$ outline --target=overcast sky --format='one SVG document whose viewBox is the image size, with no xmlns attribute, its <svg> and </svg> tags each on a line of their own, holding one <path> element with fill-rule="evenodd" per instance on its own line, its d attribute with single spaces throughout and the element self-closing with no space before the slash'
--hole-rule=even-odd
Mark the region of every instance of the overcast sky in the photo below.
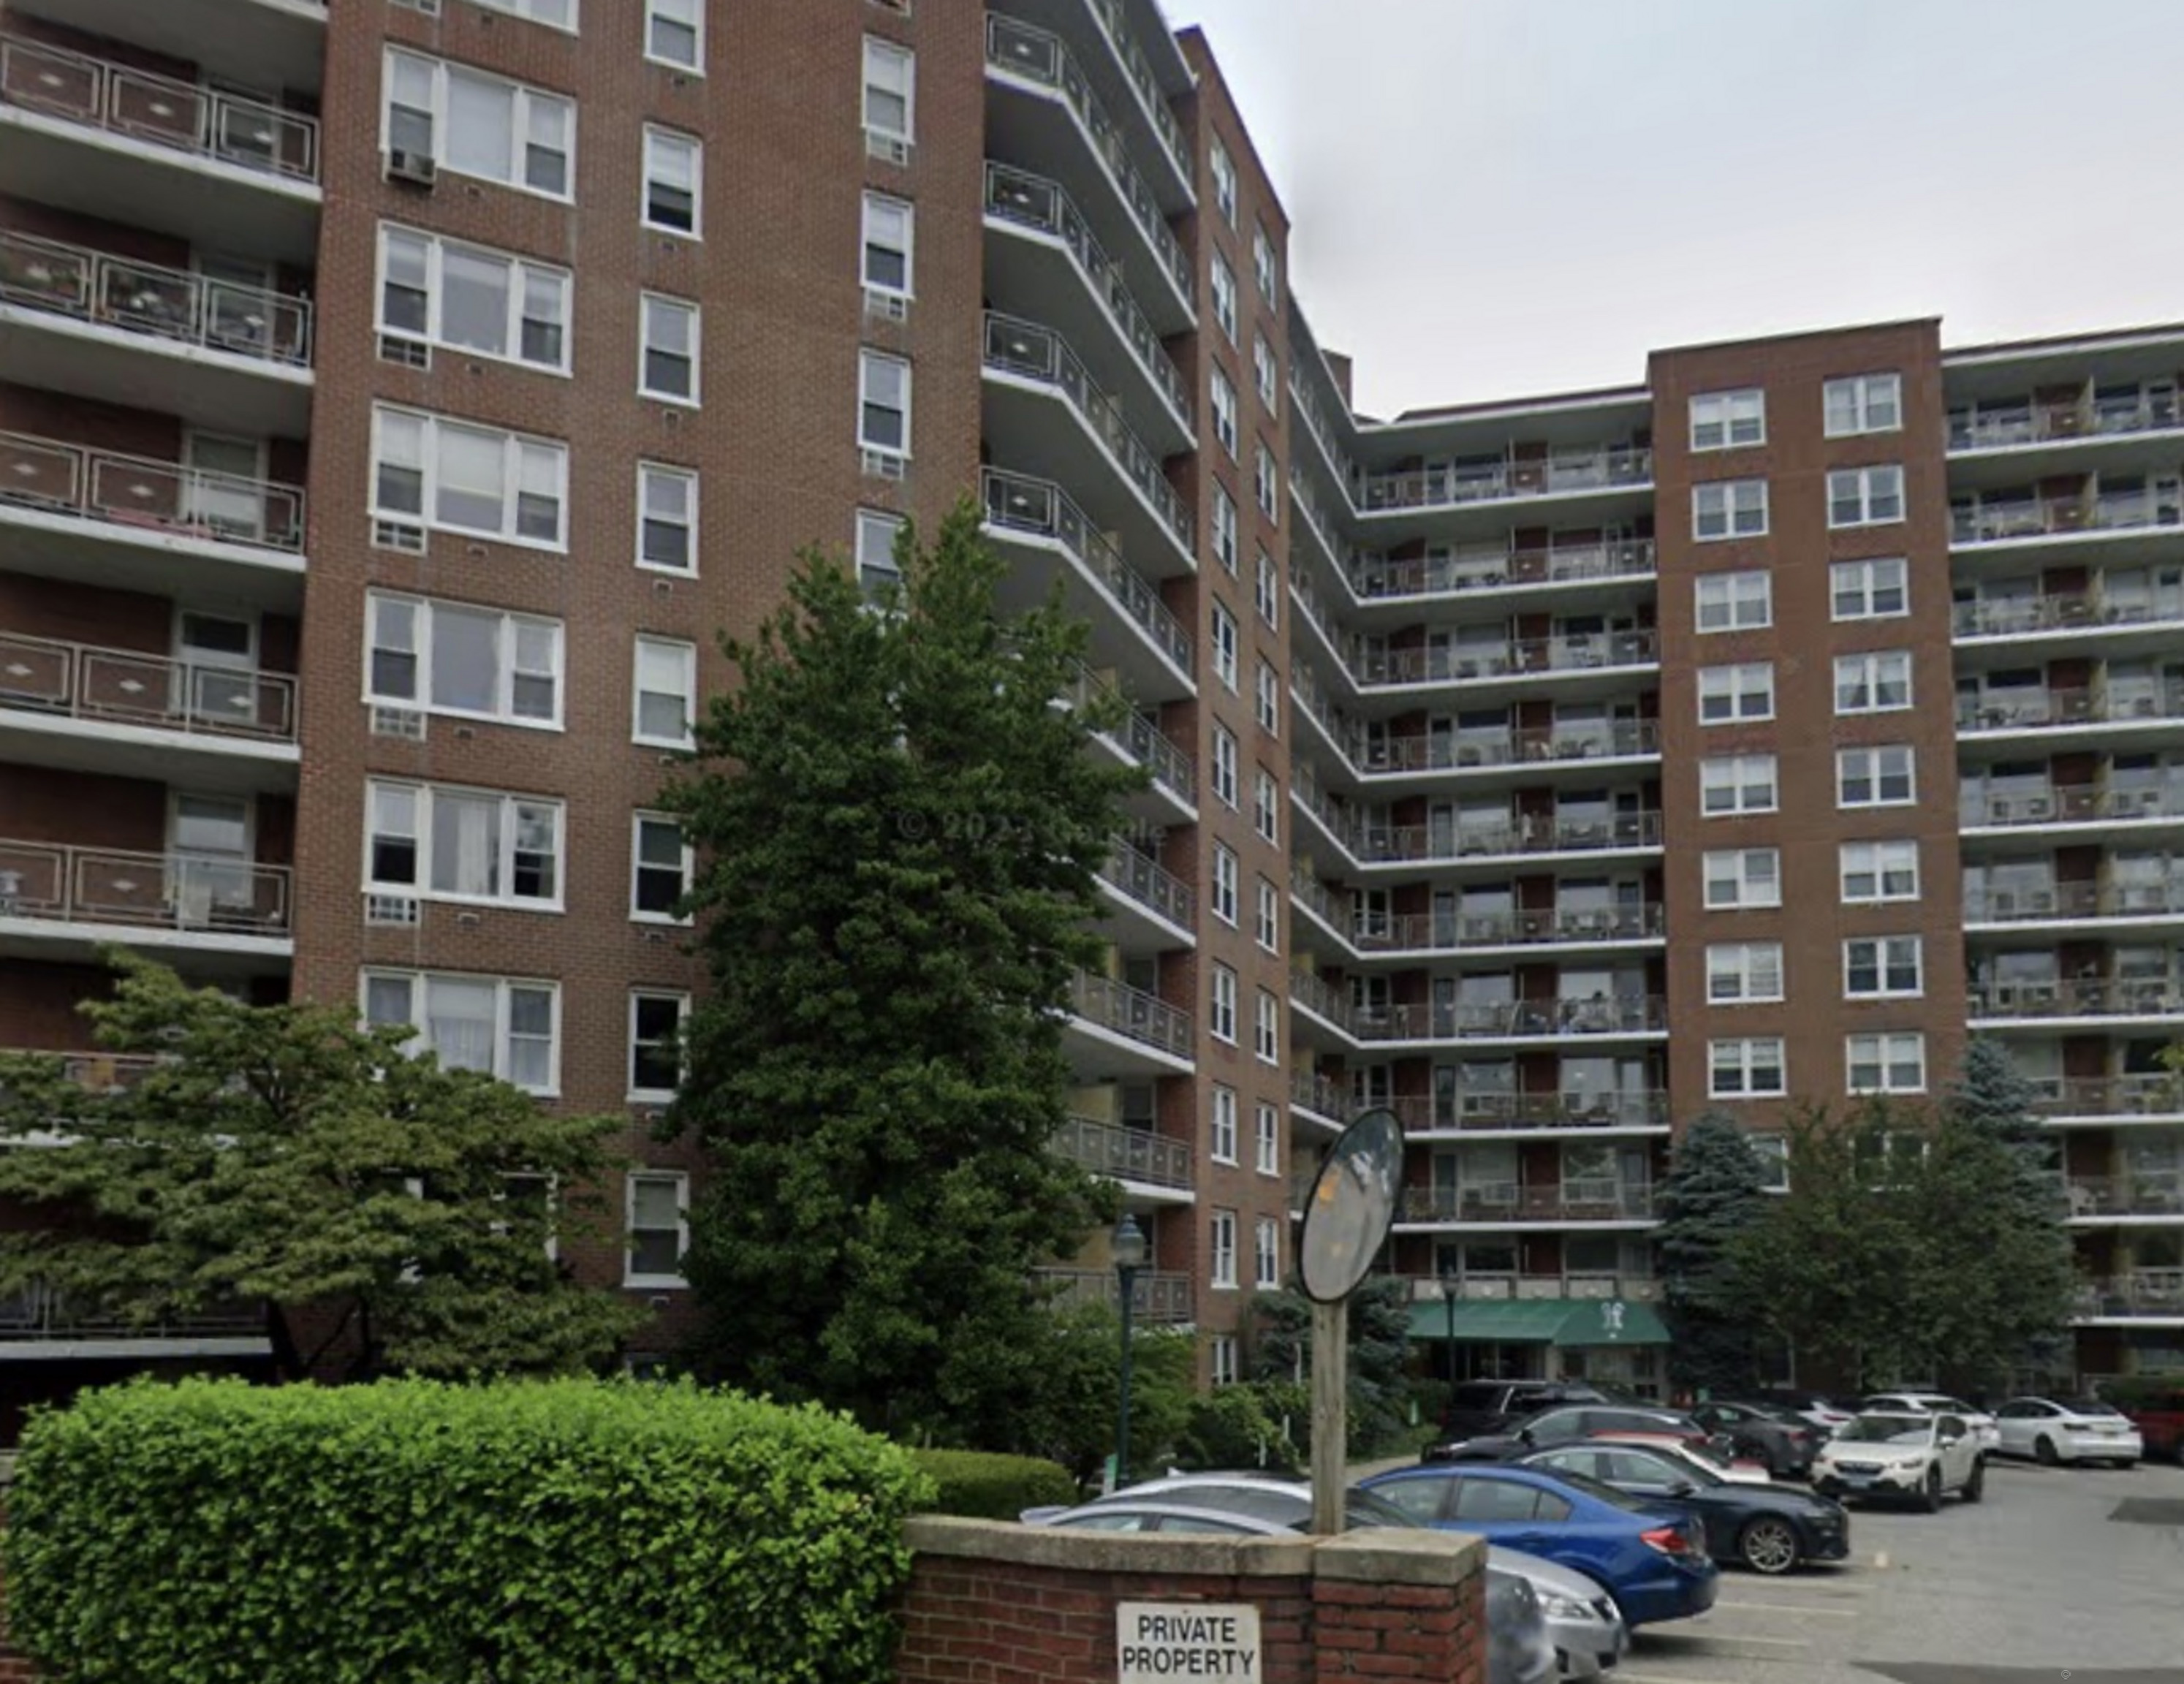
<svg viewBox="0 0 2184 1684">
<path fill-rule="evenodd" d="M 2176 86 L 2184 0 L 1167 0 L 1173 23 L 1203 25 L 1293 220 L 1292 275 L 1322 344 L 1356 357 L 1359 404 L 1368 412 L 1639 382 L 1647 349 L 1870 321 L 1941 315 L 1948 345 L 2184 319 L 2184 221 L 2172 183 L 2184 146 Z"/>
</svg>

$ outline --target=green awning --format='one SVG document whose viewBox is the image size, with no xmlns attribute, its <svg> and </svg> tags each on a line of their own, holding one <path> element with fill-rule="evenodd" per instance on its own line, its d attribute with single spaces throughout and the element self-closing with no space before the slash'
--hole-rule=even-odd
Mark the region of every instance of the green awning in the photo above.
<svg viewBox="0 0 2184 1684">
<path fill-rule="evenodd" d="M 1652 1304 L 1619 1299 L 1458 1300 L 1453 1307 L 1453 1339 L 1457 1342 L 1552 1344 L 1561 1347 L 1617 1345 L 1658 1346 L 1669 1343 L 1669 1334 Z M 1446 1341 L 1451 1337 L 1451 1310 L 1445 1302 L 1415 1302 L 1411 1308 L 1410 1336 L 1416 1341 Z"/>
</svg>

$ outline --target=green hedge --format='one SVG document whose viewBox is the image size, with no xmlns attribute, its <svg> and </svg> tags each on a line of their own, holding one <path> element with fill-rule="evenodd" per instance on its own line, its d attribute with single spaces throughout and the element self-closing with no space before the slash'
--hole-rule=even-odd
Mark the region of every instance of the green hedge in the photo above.
<svg viewBox="0 0 2184 1684">
<path fill-rule="evenodd" d="M 1027 1508 L 1045 1505 L 1073 1505 L 1081 1499 L 1078 1486 L 1069 1472 L 1060 1464 L 1038 1458 L 953 1450 L 922 1450 L 911 1453 L 917 1467 L 933 1481 L 938 1494 L 929 1507 L 933 1512 L 957 1516 L 1014 1520 Z"/>
<path fill-rule="evenodd" d="M 833 1416 L 682 1386 L 571 1380 L 461 1386 L 407 1380 L 337 1390 L 195 1380 L 170 1386 L 147 1381 L 86 1393 L 69 1410 L 35 1416 L 24 1434 L 3 1547 L 8 1622 L 14 1643 L 70 1684 L 883 1684 L 891 1676 L 892 1602 L 910 1567 L 899 1524 L 931 1491 L 906 1453 Z"/>
</svg>

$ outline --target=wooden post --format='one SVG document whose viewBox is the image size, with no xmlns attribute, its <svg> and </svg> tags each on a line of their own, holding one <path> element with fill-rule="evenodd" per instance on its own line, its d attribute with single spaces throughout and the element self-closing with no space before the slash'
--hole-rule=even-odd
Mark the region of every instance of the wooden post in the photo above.
<svg viewBox="0 0 2184 1684">
<path fill-rule="evenodd" d="M 1312 1308 L 1312 1531 L 1329 1536 L 1343 1531 L 1346 1482 L 1346 1372 L 1347 1301 L 1329 1303 L 1314 1302 Z"/>
</svg>

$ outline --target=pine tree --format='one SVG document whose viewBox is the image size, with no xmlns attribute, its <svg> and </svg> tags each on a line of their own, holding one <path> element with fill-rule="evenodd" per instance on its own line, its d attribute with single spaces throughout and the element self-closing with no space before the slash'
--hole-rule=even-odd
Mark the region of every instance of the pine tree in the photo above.
<svg viewBox="0 0 2184 1684">
<path fill-rule="evenodd" d="M 1757 1362 L 1752 1328 L 1736 1301 L 1729 1253 L 1735 1241 L 1765 1215 L 1764 1166 L 1741 1129 L 1724 1112 L 1707 1112 L 1694 1121 L 1677 1146 L 1663 1191 L 1662 1225 L 1655 1236 L 1663 1287 L 1663 1314 L 1673 1337 L 1669 1356 L 1671 1377 L 1680 1386 L 1719 1391 L 1741 1390 L 1755 1382 Z"/>
</svg>

